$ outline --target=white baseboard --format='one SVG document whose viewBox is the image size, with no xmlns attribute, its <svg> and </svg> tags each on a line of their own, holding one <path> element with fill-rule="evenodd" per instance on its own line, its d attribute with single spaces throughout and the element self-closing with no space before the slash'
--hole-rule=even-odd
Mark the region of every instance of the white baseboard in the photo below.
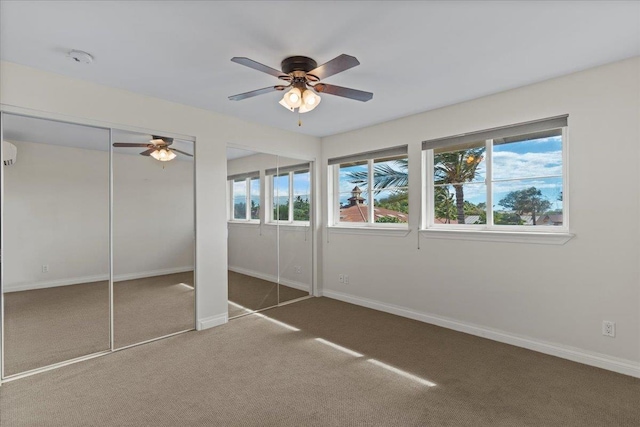
<svg viewBox="0 0 640 427">
<path fill-rule="evenodd" d="M 104 281 L 110 279 L 108 274 L 78 277 L 31 283 L 25 283 L 14 285 L 5 285 L 3 289 L 5 293 L 22 291 L 73 285 L 95 282 Z M 173 268 L 131 273 L 114 276 L 114 281 L 119 281 L 132 280 L 151 277 L 186 272 L 195 270 L 193 266 L 186 266 Z"/>
<path fill-rule="evenodd" d="M 480 326 L 447 318 L 432 314 L 417 312 L 406 308 L 330 290 L 323 290 L 323 296 L 412 319 L 504 343 L 596 367 L 635 377 L 640 378 L 640 363 L 571 347 L 546 342 Z"/>
<path fill-rule="evenodd" d="M 228 322 L 228 316 L 227 312 L 222 314 L 208 317 L 197 321 L 196 330 L 200 331 L 203 330 L 222 325 Z"/>
<path fill-rule="evenodd" d="M 228 266 L 228 270 L 238 273 L 268 281 L 276 283 L 278 282 L 277 276 L 275 276 L 239 267 Z M 308 292 L 310 291 L 310 285 L 300 282 L 293 281 L 286 279 L 280 278 L 280 283 L 283 285 L 300 290 Z"/>
</svg>

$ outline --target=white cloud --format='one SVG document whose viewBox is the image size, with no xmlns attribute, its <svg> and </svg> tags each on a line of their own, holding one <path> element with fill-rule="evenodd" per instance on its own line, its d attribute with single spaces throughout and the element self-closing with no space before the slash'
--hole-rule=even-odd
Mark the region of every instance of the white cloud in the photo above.
<svg viewBox="0 0 640 427">
<path fill-rule="evenodd" d="M 503 151 L 494 153 L 493 160 L 493 179 L 511 179 L 554 175 L 558 176 L 562 175 L 562 151 L 555 151 L 539 153 L 519 153 L 507 151 Z"/>
</svg>

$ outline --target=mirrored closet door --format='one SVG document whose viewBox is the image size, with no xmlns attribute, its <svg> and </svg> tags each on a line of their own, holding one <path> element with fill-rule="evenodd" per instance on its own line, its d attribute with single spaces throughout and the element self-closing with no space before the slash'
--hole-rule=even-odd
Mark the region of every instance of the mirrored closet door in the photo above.
<svg viewBox="0 0 640 427">
<path fill-rule="evenodd" d="M 311 164 L 307 161 L 279 156 L 278 161 L 278 173 L 273 179 L 274 199 L 277 204 L 274 210 L 277 214 L 276 220 L 278 227 L 278 270 L 279 300 L 280 304 L 302 298 L 310 295 L 312 282 L 312 242 L 311 221 L 312 207 L 311 180 Z"/>
<path fill-rule="evenodd" d="M 2 380 L 42 369 L 194 329 L 195 325 L 195 280 L 194 142 L 161 136 L 74 124 L 2 112 L 0 119 L 2 134 L 1 228 L 2 258 L 0 280 L 1 345 L 0 360 Z"/>
<path fill-rule="evenodd" d="M 241 316 L 272 307 L 310 295 L 312 287 L 313 267 L 311 213 L 312 200 L 310 162 L 236 148 L 227 148 L 228 187 L 227 202 L 229 207 L 228 238 L 229 275 L 228 284 L 229 318 Z"/>
<path fill-rule="evenodd" d="M 113 288 L 114 310 L 114 348 L 121 348 L 194 328 L 195 314 L 194 252 L 195 248 L 193 142 L 154 135 L 113 130 Z"/>
<path fill-rule="evenodd" d="M 277 264 L 277 227 L 263 219 L 271 214 L 271 203 L 267 193 L 268 186 L 265 180 L 265 170 L 277 168 L 277 156 L 253 151 L 234 148 L 227 148 L 228 198 L 228 312 L 229 318 L 240 316 L 278 305 Z"/>
<path fill-rule="evenodd" d="M 3 229 L 2 289 L 4 309 L 3 328 L 4 377 L 21 373 L 110 349 L 109 262 L 109 130 L 3 113 L 2 117 L 3 183 Z"/>
</svg>

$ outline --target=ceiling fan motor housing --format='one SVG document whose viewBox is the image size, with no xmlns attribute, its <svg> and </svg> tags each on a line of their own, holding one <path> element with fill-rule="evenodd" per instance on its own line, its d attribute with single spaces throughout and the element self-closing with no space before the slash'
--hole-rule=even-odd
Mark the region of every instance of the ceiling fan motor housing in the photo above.
<svg viewBox="0 0 640 427">
<path fill-rule="evenodd" d="M 308 72 L 318 67 L 316 61 L 308 57 L 302 56 L 293 56 L 285 59 L 281 63 L 281 67 L 283 72 L 287 74 L 291 74 L 295 71 L 299 71 Z"/>
</svg>

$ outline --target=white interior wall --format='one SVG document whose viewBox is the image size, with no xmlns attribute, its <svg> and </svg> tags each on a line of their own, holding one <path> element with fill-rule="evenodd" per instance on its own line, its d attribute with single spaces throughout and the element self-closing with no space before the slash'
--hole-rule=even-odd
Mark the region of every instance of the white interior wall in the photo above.
<svg viewBox="0 0 640 427">
<path fill-rule="evenodd" d="M 346 234 L 329 231 L 324 244 L 324 295 L 361 304 L 630 374 L 640 376 L 640 312 L 639 243 L 640 189 L 639 170 L 640 58 L 631 59 L 475 100 L 323 139 L 323 165 L 329 158 L 408 143 L 410 160 L 410 233 L 405 237 L 365 235 L 357 232 Z M 432 239 L 423 236 L 417 249 L 420 203 L 421 141 L 554 116 L 569 113 L 569 167 L 570 228 L 575 237 L 563 246 L 498 242 Z M 601 332 L 602 320 L 616 321 L 616 338 L 604 337 Z M 339 273 L 350 274 L 350 284 L 338 283 Z M 322 183 L 327 182 L 327 170 L 324 166 Z M 322 197 L 328 195 L 325 183 Z"/>
<path fill-rule="evenodd" d="M 302 158 L 318 158 L 320 151 L 319 139 L 247 122 L 220 114 L 42 71 L 4 61 L 0 65 L 0 101 L 4 110 L 98 125 L 142 131 L 146 133 L 188 135 L 196 138 L 196 265 L 198 330 L 226 322 L 227 316 L 227 276 L 226 205 L 223 201 L 226 191 L 226 146 L 231 143 L 253 150 L 267 145 L 271 150 Z"/>
<path fill-rule="evenodd" d="M 309 226 L 290 226 L 267 224 L 262 219 L 260 224 L 250 224 L 238 222 L 229 222 L 228 249 L 229 268 L 233 271 L 275 282 L 279 280 L 282 284 L 304 290 L 311 290 L 313 270 L 312 265 L 312 232 Z M 228 161 L 228 175 L 250 172 L 260 171 L 261 177 L 261 207 L 265 208 L 265 170 L 278 166 L 281 167 L 303 163 L 307 160 L 282 157 L 263 153 L 231 160 Z M 301 273 L 296 273 L 296 267 L 301 267 Z M 264 211 L 260 218 L 265 218 Z"/>
</svg>

